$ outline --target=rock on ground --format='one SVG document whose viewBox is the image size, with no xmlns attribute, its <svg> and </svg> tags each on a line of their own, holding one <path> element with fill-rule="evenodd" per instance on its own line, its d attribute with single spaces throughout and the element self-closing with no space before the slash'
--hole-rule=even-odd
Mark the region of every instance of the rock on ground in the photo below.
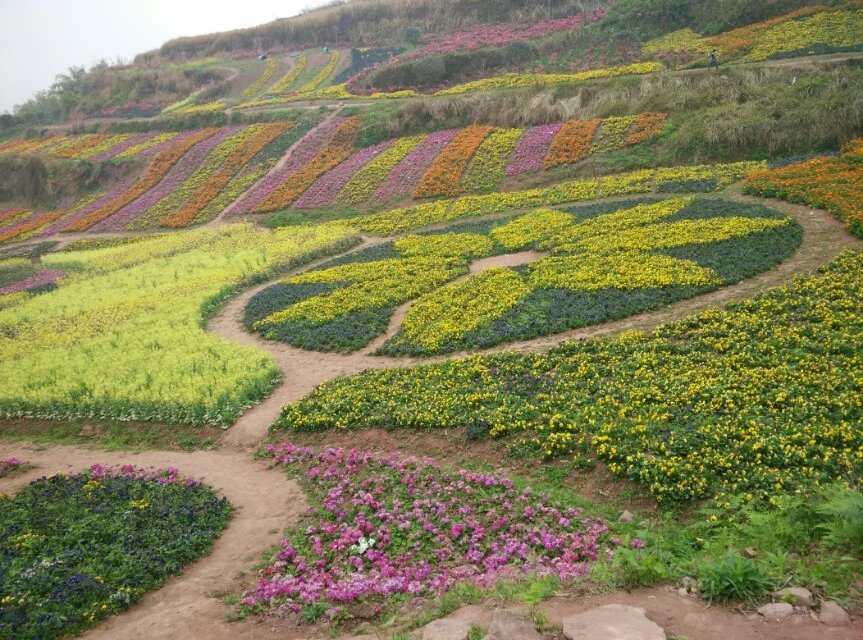
<svg viewBox="0 0 863 640">
<path fill-rule="evenodd" d="M 851 620 L 849 614 L 839 605 L 832 601 L 824 601 L 821 605 L 819 618 L 821 622 L 829 626 L 842 626 L 850 624 Z"/>
<path fill-rule="evenodd" d="M 514 612 L 501 609 L 497 609 L 494 613 L 491 624 L 489 628 L 486 640 L 541 640 L 540 634 L 536 631 L 532 622 L 524 616 Z"/>
<path fill-rule="evenodd" d="M 757 609 L 757 612 L 764 617 L 768 619 L 777 621 L 793 615 L 794 609 L 793 605 L 784 602 L 782 603 L 773 603 L 765 605 Z"/>
<path fill-rule="evenodd" d="M 422 640 L 466 640 L 470 628 L 470 624 L 464 620 L 444 619 L 440 619 L 432 622 L 425 626 L 423 630 Z"/>
<path fill-rule="evenodd" d="M 779 600 L 783 600 L 789 597 L 792 601 L 791 604 L 804 607 L 811 608 L 814 603 L 813 594 L 807 589 L 799 587 L 791 587 L 789 588 L 784 588 L 774 593 L 774 597 Z"/>
<path fill-rule="evenodd" d="M 569 616 L 563 619 L 563 634 L 569 640 L 665 640 L 666 635 L 662 628 L 647 618 L 643 608 L 612 604 L 599 607 L 580 614 Z"/>
</svg>

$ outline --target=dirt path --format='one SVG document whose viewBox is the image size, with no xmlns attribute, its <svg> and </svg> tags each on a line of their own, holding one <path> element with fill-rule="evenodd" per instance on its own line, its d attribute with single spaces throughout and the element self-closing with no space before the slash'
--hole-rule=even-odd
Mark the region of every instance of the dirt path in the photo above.
<svg viewBox="0 0 863 640">
<path fill-rule="evenodd" d="M 265 340 L 244 330 L 242 320 L 244 308 L 251 296 L 273 283 L 267 283 L 250 290 L 233 299 L 208 325 L 208 329 L 230 340 L 263 349 L 273 357 L 282 374 L 282 384 L 265 400 L 245 413 L 225 434 L 223 441 L 231 446 L 250 447 L 261 441 L 284 405 L 302 398 L 323 382 L 341 376 L 352 375 L 374 369 L 408 366 L 467 357 L 476 351 L 424 358 L 399 358 L 372 355 L 386 340 L 397 332 L 411 303 L 401 304 L 391 318 L 386 334 L 377 338 L 365 348 L 350 354 L 327 353 L 304 350 L 283 343 Z M 741 202 L 764 203 L 798 221 L 804 230 L 802 245 L 789 259 L 770 270 L 736 284 L 655 310 L 599 325 L 572 330 L 553 335 L 499 345 L 481 352 L 520 351 L 528 352 L 543 351 L 570 340 L 584 339 L 636 329 L 649 330 L 661 324 L 756 294 L 766 289 L 790 282 L 796 275 L 814 272 L 846 248 L 863 246 L 863 242 L 848 234 L 840 223 L 826 212 L 784 202 L 743 196 L 736 185 L 720 195 Z M 471 265 L 471 274 L 495 266 L 513 266 L 533 261 L 543 255 L 535 252 L 521 252 L 479 260 Z M 366 241 L 354 251 L 386 240 Z M 303 269 L 313 268 L 322 261 Z"/>
<path fill-rule="evenodd" d="M 37 467 L 23 474 L 0 480 L 0 491 L 11 492 L 39 477 L 60 472 L 79 471 L 94 463 L 112 464 L 125 463 L 158 467 L 175 466 L 185 475 L 201 480 L 214 488 L 236 507 L 235 517 L 215 543 L 211 554 L 190 565 L 182 575 L 171 579 L 160 589 L 147 595 L 128 611 L 105 621 L 83 636 L 94 639 L 149 640 L 191 638 L 232 640 L 249 636 L 241 632 L 246 625 L 230 625 L 224 621 L 225 607 L 212 593 L 236 588 L 238 572 L 247 570 L 266 549 L 277 543 L 283 530 L 294 523 L 306 506 L 304 495 L 297 484 L 278 471 L 268 470 L 265 461 L 253 462 L 248 453 L 226 450 L 186 452 L 151 451 L 141 453 L 97 451 L 61 445 L 39 446 L 0 441 L 2 456 L 11 455 L 28 460 Z"/>
</svg>

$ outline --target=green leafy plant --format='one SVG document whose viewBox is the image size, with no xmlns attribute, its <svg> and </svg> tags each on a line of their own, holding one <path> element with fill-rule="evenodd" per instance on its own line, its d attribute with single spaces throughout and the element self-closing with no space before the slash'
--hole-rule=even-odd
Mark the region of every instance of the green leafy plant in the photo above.
<svg viewBox="0 0 863 640">
<path fill-rule="evenodd" d="M 736 600 L 744 600 L 748 602 L 754 602 L 772 590 L 774 586 L 770 579 L 766 577 L 758 565 L 750 559 L 735 556 L 723 558 L 715 562 L 702 567 L 699 578 L 699 587 L 703 595 L 710 601 L 716 600 L 721 602 Z"/>
</svg>

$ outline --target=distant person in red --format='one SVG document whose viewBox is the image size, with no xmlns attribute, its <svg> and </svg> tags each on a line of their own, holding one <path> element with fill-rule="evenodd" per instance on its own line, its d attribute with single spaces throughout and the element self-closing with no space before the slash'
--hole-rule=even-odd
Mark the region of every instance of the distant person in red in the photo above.
<svg viewBox="0 0 863 640">
<path fill-rule="evenodd" d="M 709 53 L 709 64 L 708 68 L 715 68 L 718 70 L 719 65 L 717 56 L 715 50 L 714 50 Z"/>
</svg>

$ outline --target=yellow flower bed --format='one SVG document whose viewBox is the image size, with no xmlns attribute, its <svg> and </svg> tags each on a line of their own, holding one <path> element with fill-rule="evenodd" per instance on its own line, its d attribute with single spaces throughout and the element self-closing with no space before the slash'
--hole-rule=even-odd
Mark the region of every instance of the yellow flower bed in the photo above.
<svg viewBox="0 0 863 640">
<path fill-rule="evenodd" d="M 418 256 L 410 258 L 383 260 L 373 262 L 349 264 L 305 273 L 286 280 L 285 284 L 337 283 L 347 285 L 332 292 L 308 298 L 269 315 L 255 323 L 252 328 L 258 330 L 290 320 L 302 320 L 315 324 L 320 324 L 332 321 L 355 311 L 376 307 L 389 307 L 411 299 L 425 292 L 432 290 L 467 271 L 466 263 L 459 259 Z"/>
<path fill-rule="evenodd" d="M 623 116 L 621 117 L 612 117 L 604 119 L 597 138 L 590 150 L 591 153 L 604 152 L 618 149 L 627 145 L 627 133 L 636 121 L 638 116 Z"/>
<path fill-rule="evenodd" d="M 508 310 L 516 306 L 530 291 L 523 278 L 514 271 L 504 268 L 492 268 L 470 277 L 462 282 L 452 283 L 418 299 L 408 310 L 401 327 L 405 338 L 429 350 L 435 350 L 445 342 L 458 339 L 487 321 L 499 317 Z"/>
<path fill-rule="evenodd" d="M 492 251 L 493 243 L 491 238 L 479 234 L 469 233 L 449 233 L 427 236 L 410 235 L 399 239 L 394 242 L 395 249 L 402 255 L 406 257 L 424 256 L 457 257 L 473 259 L 489 255 Z"/>
<path fill-rule="evenodd" d="M 528 213 L 492 230 L 491 237 L 497 242 L 509 250 L 514 251 L 523 249 L 543 240 L 554 237 L 570 228 L 573 222 L 573 216 L 562 211 L 547 209 L 540 209 Z"/>
<path fill-rule="evenodd" d="M 264 62 L 264 67 L 259 77 L 240 94 L 240 98 L 249 98 L 259 93 L 267 84 L 275 72 L 277 67 L 276 61 L 272 58 L 267 58 Z"/>
<path fill-rule="evenodd" d="M 337 50 L 331 52 L 329 61 L 327 63 L 314 77 L 299 88 L 298 93 L 301 94 L 308 93 L 316 90 L 328 78 L 339 62 L 340 54 Z"/>
<path fill-rule="evenodd" d="M 465 189 L 469 191 L 483 191 L 497 188 L 505 176 L 505 170 L 509 159 L 525 129 L 515 128 L 509 129 L 496 129 L 486 138 L 476 151 L 472 162 L 462 182 Z"/>
<path fill-rule="evenodd" d="M 600 69 L 568 74 L 560 73 L 543 74 L 539 73 L 509 73 L 489 78 L 468 82 L 438 91 L 433 95 L 455 95 L 475 91 L 518 88 L 574 83 L 592 79 L 628 75 L 645 74 L 657 72 L 663 69 L 661 64 L 653 62 L 646 62 L 605 69 Z"/>
<path fill-rule="evenodd" d="M 656 54 L 662 51 L 669 52 L 676 52 L 684 50 L 695 52 L 699 51 L 703 52 L 708 50 L 709 45 L 706 43 L 706 39 L 694 31 L 690 28 L 685 28 L 664 35 L 644 43 L 642 47 L 642 53 L 647 55 Z"/>
</svg>

